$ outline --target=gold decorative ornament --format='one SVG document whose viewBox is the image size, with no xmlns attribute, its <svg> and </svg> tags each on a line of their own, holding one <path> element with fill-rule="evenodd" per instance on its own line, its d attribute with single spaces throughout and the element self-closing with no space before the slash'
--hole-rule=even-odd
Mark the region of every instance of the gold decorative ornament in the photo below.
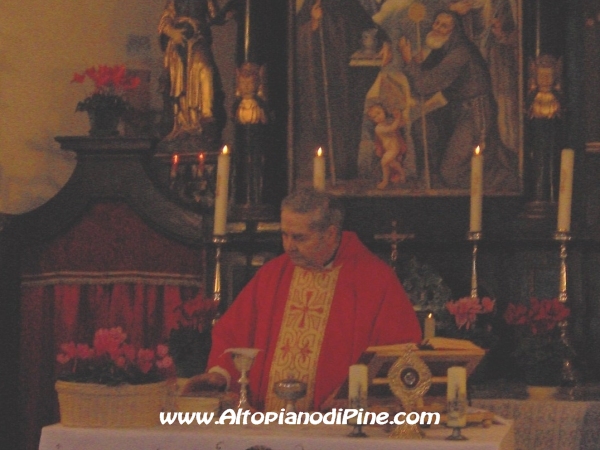
<svg viewBox="0 0 600 450">
<path fill-rule="evenodd" d="M 428 391 L 431 385 L 432 379 L 432 375 L 427 365 L 415 353 L 411 344 L 404 345 L 406 351 L 396 361 L 391 367 L 388 373 L 388 379 L 390 388 L 393 394 L 399 399 L 406 414 L 411 413 L 421 399 Z M 417 424 L 412 425 L 405 423 L 396 427 L 388 437 L 402 439 L 422 439 L 424 434 Z"/>
</svg>

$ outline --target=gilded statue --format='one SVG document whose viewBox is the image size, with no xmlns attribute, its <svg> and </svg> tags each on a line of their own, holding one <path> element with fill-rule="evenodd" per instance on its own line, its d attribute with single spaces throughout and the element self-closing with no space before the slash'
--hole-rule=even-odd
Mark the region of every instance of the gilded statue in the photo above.
<svg viewBox="0 0 600 450">
<path fill-rule="evenodd" d="M 528 112 L 529 119 L 552 119 L 559 118 L 561 114 L 561 106 L 560 99 L 562 91 L 561 85 L 562 59 L 558 59 L 551 55 L 543 55 L 530 62 L 529 85 L 529 94 L 530 104 Z"/>
<path fill-rule="evenodd" d="M 220 87 L 212 50 L 212 39 L 211 26 L 215 24 L 223 24 L 230 16 L 225 7 L 220 11 L 217 0 L 168 0 L 160 19 L 158 29 L 164 54 L 164 66 L 168 72 L 170 81 L 169 94 L 173 104 L 173 127 L 166 139 L 173 139 L 183 134 L 201 134 L 206 127 L 221 120 L 218 116 L 216 94 Z"/>
<path fill-rule="evenodd" d="M 237 76 L 236 101 L 234 104 L 235 121 L 240 124 L 266 124 L 268 121 L 265 111 L 266 101 L 266 97 L 264 85 L 264 66 L 259 66 L 253 63 L 244 62 L 237 71 Z"/>
</svg>

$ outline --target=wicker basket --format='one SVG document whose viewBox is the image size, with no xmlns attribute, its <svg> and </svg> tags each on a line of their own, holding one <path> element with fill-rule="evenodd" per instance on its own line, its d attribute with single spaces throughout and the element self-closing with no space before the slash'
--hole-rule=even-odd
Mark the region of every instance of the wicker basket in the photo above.
<svg viewBox="0 0 600 450">
<path fill-rule="evenodd" d="M 150 427 L 159 424 L 159 415 L 164 405 L 168 389 L 167 382 L 136 385 L 107 386 L 98 384 L 57 381 L 55 386 L 58 396 L 61 420 L 62 425 L 76 427 Z"/>
</svg>

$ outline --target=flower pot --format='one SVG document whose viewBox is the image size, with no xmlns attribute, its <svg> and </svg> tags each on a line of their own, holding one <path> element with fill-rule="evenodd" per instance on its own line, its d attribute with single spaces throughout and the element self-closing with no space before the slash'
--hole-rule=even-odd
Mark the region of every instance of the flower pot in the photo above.
<svg viewBox="0 0 600 450">
<path fill-rule="evenodd" d="M 61 424 L 74 427 L 150 427 L 159 424 L 159 415 L 165 402 L 168 389 L 167 382 L 133 385 L 126 384 L 115 386 L 110 386 L 98 384 L 57 381 L 55 387 L 58 394 Z"/>
<path fill-rule="evenodd" d="M 88 110 L 88 114 L 90 125 L 89 135 L 95 137 L 110 137 L 119 135 L 118 126 L 120 121 L 121 115 L 120 111 L 110 108 L 99 108 Z"/>
<path fill-rule="evenodd" d="M 554 398 L 558 390 L 558 386 L 535 386 L 527 385 L 526 387 L 528 395 L 528 399 L 533 400 L 549 400 Z"/>
</svg>

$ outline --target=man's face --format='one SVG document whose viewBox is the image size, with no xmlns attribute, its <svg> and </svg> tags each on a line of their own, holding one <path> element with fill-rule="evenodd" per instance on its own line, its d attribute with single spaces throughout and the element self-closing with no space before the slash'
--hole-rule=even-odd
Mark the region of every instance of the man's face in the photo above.
<svg viewBox="0 0 600 450">
<path fill-rule="evenodd" d="M 335 227 L 331 226 L 324 231 L 317 231 L 311 228 L 311 224 L 319 218 L 319 211 L 303 214 L 293 212 L 287 209 L 283 209 L 281 215 L 281 226 L 283 246 L 285 251 L 295 265 L 308 269 L 322 269 L 324 265 L 333 255 L 336 249 L 337 243 L 337 231 Z"/>
<path fill-rule="evenodd" d="M 440 13 L 436 18 L 432 26 L 432 30 L 435 34 L 439 36 L 448 37 L 454 28 L 454 20 L 452 16 L 448 14 L 444 13 Z"/>
<path fill-rule="evenodd" d="M 439 13 L 432 26 L 432 30 L 426 35 L 426 45 L 432 49 L 439 49 L 447 42 L 454 28 L 454 20 L 452 16 L 446 13 Z"/>
</svg>

